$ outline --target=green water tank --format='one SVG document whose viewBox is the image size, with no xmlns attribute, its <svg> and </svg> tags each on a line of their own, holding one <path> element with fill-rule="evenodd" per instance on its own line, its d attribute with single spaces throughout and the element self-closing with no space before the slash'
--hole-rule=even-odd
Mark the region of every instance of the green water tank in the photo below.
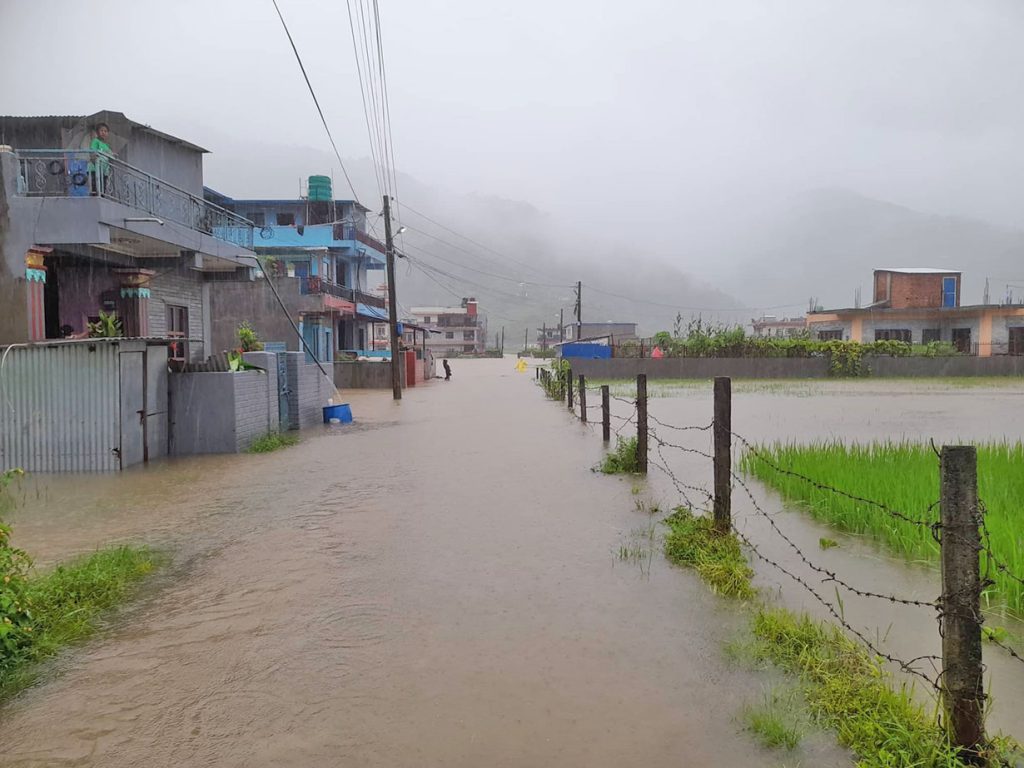
<svg viewBox="0 0 1024 768">
<path fill-rule="evenodd" d="M 308 180 L 308 198 L 312 201 L 330 201 L 332 198 L 332 182 L 330 176 L 320 175 L 311 175 Z"/>
</svg>

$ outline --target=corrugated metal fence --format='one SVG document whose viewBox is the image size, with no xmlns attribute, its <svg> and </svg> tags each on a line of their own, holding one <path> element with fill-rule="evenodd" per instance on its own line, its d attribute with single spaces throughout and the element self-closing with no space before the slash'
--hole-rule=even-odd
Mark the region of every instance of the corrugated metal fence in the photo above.
<svg viewBox="0 0 1024 768">
<path fill-rule="evenodd" d="M 77 343 L 0 347 L 0 470 L 15 467 L 38 472 L 67 471 L 100 471 L 120 469 L 119 344 L 100 341 L 96 343 Z"/>
</svg>

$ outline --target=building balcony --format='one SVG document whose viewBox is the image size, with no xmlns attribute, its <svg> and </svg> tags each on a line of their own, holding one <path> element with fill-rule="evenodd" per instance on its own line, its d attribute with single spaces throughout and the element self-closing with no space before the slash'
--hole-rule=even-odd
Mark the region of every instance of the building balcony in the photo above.
<svg viewBox="0 0 1024 768">
<path fill-rule="evenodd" d="M 256 230 L 255 245 L 261 252 L 272 252 L 272 249 L 295 249 L 325 248 L 338 249 L 348 257 L 365 256 L 369 261 L 368 268 L 382 268 L 385 262 L 386 252 L 384 244 L 350 224 L 334 223 L 332 224 L 262 226 Z"/>
<path fill-rule="evenodd" d="M 373 307 L 384 308 L 386 304 L 381 297 L 351 288 L 338 285 L 317 276 L 295 278 L 300 281 L 300 294 L 305 295 L 328 295 L 355 304 L 362 304 Z"/>
<path fill-rule="evenodd" d="M 118 159 L 87 151 L 33 149 L 16 151 L 17 175 L 15 197 L 37 209 L 36 240 L 41 243 L 56 244 L 84 243 L 135 256 L 177 256 L 186 251 L 211 257 L 211 263 L 198 268 L 215 269 L 234 268 L 240 265 L 238 257 L 252 255 L 254 228 L 250 221 Z M 133 249 L 125 246 L 140 243 L 145 247 Z"/>
</svg>

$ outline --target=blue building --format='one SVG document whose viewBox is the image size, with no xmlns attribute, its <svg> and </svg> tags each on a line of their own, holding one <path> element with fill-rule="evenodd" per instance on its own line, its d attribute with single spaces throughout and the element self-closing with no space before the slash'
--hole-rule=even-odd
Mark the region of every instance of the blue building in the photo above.
<svg viewBox="0 0 1024 768">
<path fill-rule="evenodd" d="M 368 231 L 368 209 L 355 201 L 333 199 L 327 177 L 311 177 L 308 196 L 297 199 L 235 199 L 206 188 L 206 199 L 254 224 L 254 246 L 261 268 L 219 282 L 213 287 L 214 319 L 213 336 L 215 349 L 237 347 L 237 328 L 243 321 L 251 324 L 264 342 L 276 343 L 280 349 L 299 350 L 303 347 L 266 282 L 271 280 L 309 348 L 322 361 L 334 361 L 339 351 L 361 351 L 374 349 L 374 326 L 388 321 L 383 294 L 378 290 L 385 280 L 385 245 Z"/>
</svg>

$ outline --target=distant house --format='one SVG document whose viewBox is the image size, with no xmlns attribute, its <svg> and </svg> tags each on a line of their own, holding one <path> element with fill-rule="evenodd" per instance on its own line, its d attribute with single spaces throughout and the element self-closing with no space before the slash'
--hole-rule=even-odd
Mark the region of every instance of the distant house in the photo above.
<svg viewBox="0 0 1024 768">
<path fill-rule="evenodd" d="M 307 197 L 294 199 L 235 199 L 206 188 L 207 199 L 253 222 L 255 229 L 254 249 L 260 260 L 260 268 L 244 274 L 238 272 L 212 285 L 213 343 L 217 351 L 237 346 L 237 328 L 241 322 L 250 322 L 263 340 L 293 351 L 310 350 L 322 362 L 334 361 L 340 349 L 358 353 L 378 347 L 380 338 L 387 338 L 388 315 L 382 295 L 369 286 L 378 286 L 385 263 L 385 245 L 367 232 L 366 208 L 355 201 L 333 199 L 329 177 L 311 176 Z M 288 312 L 283 311 L 267 280 L 271 281 Z M 300 329 L 303 345 L 288 319 Z"/>
<path fill-rule="evenodd" d="M 474 298 L 464 298 L 459 307 L 411 307 L 410 314 L 417 324 L 431 331 L 426 334 L 426 347 L 437 357 L 459 354 L 482 354 L 486 351 L 487 331 L 487 316 L 479 312 L 478 301 Z"/>
<path fill-rule="evenodd" d="M 612 343 L 616 344 L 637 339 L 636 323 L 628 322 L 585 322 L 581 324 L 567 323 L 565 327 L 565 341 L 572 341 L 611 337 Z"/>
<path fill-rule="evenodd" d="M 807 326 L 807 321 L 805 317 L 779 319 L 778 316 L 764 315 L 759 319 L 755 319 L 751 321 L 754 335 L 758 337 L 775 338 L 793 338 L 806 332 Z"/>
<path fill-rule="evenodd" d="M 865 307 L 824 310 L 807 314 L 807 326 L 813 338 L 849 340 L 863 342 L 892 339 L 921 345 L 938 341 L 952 343 L 961 353 L 982 356 L 998 354 L 1024 354 L 1024 306 L 987 304 L 964 306 L 960 303 L 962 275 L 960 271 L 935 268 L 890 268 L 875 270 L 873 302 Z"/>
<path fill-rule="evenodd" d="M 537 329 L 536 342 L 537 346 L 543 349 L 549 348 L 563 340 L 562 336 L 563 330 L 556 325 L 539 328 Z"/>
</svg>

